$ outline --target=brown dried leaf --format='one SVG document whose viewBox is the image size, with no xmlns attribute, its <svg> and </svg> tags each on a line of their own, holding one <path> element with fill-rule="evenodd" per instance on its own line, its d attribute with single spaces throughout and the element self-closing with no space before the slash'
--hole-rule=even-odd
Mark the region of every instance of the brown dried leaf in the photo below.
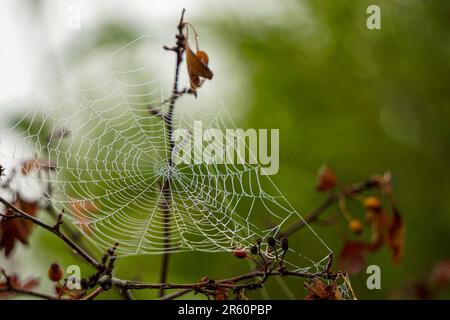
<svg viewBox="0 0 450 320">
<path fill-rule="evenodd" d="M 201 60 L 203 64 L 207 66 L 209 62 L 209 58 L 207 54 L 206 53 L 206 52 L 200 50 L 196 52 L 196 57 L 200 59 Z"/>
<path fill-rule="evenodd" d="M 305 298 L 305 300 L 320 300 L 324 297 L 326 296 L 326 287 L 319 278 L 314 278 L 309 284 L 305 283 L 305 287 L 306 287 L 308 291 L 308 295 Z"/>
<path fill-rule="evenodd" d="M 340 254 L 339 259 L 339 265 L 340 269 L 349 273 L 350 274 L 356 274 L 360 272 L 366 265 L 365 254 L 370 251 L 372 246 L 370 243 L 360 242 L 347 242 L 344 246 Z"/>
<path fill-rule="evenodd" d="M 388 240 L 388 245 L 392 252 L 392 260 L 394 264 L 398 264 L 401 260 L 403 255 L 404 247 L 404 238 L 405 226 L 403 221 L 398 211 L 394 209 L 392 222 L 389 227 Z"/>
<path fill-rule="evenodd" d="M 19 218 L 14 218 L 10 219 L 5 219 L 0 222 L 0 237 L 0 249 L 4 248 L 6 257 L 9 257 L 11 253 L 15 247 L 16 241 L 20 241 L 24 244 L 28 244 L 28 239 L 32 229 L 33 225 L 31 221 L 25 219 Z M 38 207 L 38 202 L 28 202 L 23 200 L 18 195 L 14 205 L 18 208 L 32 216 L 36 215 Z M 8 210 L 5 216 L 11 216 L 15 213 Z"/>
<path fill-rule="evenodd" d="M 90 220 L 85 214 L 93 213 L 97 212 L 99 209 L 96 204 L 92 201 L 84 200 L 71 199 L 71 211 L 73 215 L 77 221 L 80 229 L 84 234 L 91 235 L 93 232 L 88 223 Z"/>
<path fill-rule="evenodd" d="M 386 212 L 382 210 L 378 211 L 371 211 L 370 209 L 367 213 L 368 219 L 372 226 L 372 230 L 373 234 L 372 238 L 371 251 L 379 250 L 385 243 L 388 239 L 389 223 L 389 218 Z"/>
<path fill-rule="evenodd" d="M 212 71 L 207 67 L 209 60 L 207 54 L 203 51 L 198 51 L 195 54 L 189 46 L 190 45 L 186 45 L 186 60 L 188 72 L 190 80 L 190 84 L 191 90 L 195 93 L 197 89 L 201 86 L 203 82 L 201 78 L 205 78 L 211 80 L 213 76 Z"/>
<path fill-rule="evenodd" d="M 318 278 L 314 278 L 310 283 L 305 285 L 308 291 L 308 295 L 305 298 L 305 300 L 343 300 L 342 295 L 338 287 L 334 281 L 331 285 L 326 285 Z"/>
<path fill-rule="evenodd" d="M 334 283 L 328 286 L 327 289 L 329 293 L 329 299 L 327 300 L 344 300 L 344 299 L 340 290 L 336 283 L 334 281 Z"/>
<path fill-rule="evenodd" d="M 97 212 L 99 209 L 93 201 L 85 200 L 70 199 L 71 203 L 72 213 L 81 219 L 88 213 L 90 213 Z"/>
<path fill-rule="evenodd" d="M 21 165 L 21 171 L 24 176 L 28 175 L 31 171 L 36 170 L 42 169 L 47 170 L 53 170 L 57 167 L 54 163 L 49 161 L 36 158 L 32 158 L 34 159 L 24 160 Z"/>
</svg>

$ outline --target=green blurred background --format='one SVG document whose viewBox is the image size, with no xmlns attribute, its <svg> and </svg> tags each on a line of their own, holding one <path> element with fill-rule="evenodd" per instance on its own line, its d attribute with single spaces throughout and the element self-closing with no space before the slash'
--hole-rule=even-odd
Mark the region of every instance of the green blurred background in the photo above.
<svg viewBox="0 0 450 320">
<path fill-rule="evenodd" d="M 236 110 L 238 127 L 280 128 L 280 172 L 272 179 L 299 213 L 311 211 L 325 197 L 314 190 L 317 170 L 325 162 L 335 169 L 340 183 L 347 184 L 363 180 L 370 175 L 388 170 L 392 173 L 396 200 L 407 225 L 404 259 L 400 265 L 393 266 L 387 249 L 368 256 L 368 264 L 379 264 L 382 271 L 382 289 L 369 291 L 365 284 L 367 275 L 363 273 L 351 278 L 358 299 L 373 299 L 398 297 L 398 291 L 428 274 L 435 263 L 450 256 L 450 191 L 448 163 L 450 158 L 450 93 L 448 89 L 450 81 L 450 2 L 437 0 L 423 1 L 377 1 L 353 0 L 285 1 L 276 2 L 231 1 L 227 4 L 200 1 L 174 2 L 164 9 L 165 14 L 157 21 L 158 5 L 151 13 L 157 22 L 133 18 L 134 1 L 130 1 L 126 10 L 117 2 L 99 2 L 91 16 L 101 15 L 96 24 L 87 22 L 88 30 L 65 38 L 62 45 L 46 53 L 58 56 L 58 61 L 67 68 L 75 70 L 83 66 L 91 52 L 98 51 L 108 54 L 150 30 L 159 30 L 162 43 L 171 44 L 181 8 L 186 7 L 188 21 L 194 24 L 201 35 L 201 48 L 208 51 L 220 92 L 215 92 Z M 169 277 L 171 282 L 193 282 L 205 275 L 215 279 L 248 270 L 248 266 L 226 254 L 183 253 L 172 256 Z M 20 249 L 14 258 L 17 271 L 22 267 L 34 275 L 44 275 L 49 264 L 57 260 L 63 266 L 79 262 L 52 236 L 36 228 L 30 243 L 34 250 Z M 159 278 L 160 256 L 137 256 L 118 260 L 117 276 L 156 282 Z M 304 297 L 305 291 L 300 280 L 287 280 L 291 295 L 277 281 L 270 281 L 265 292 L 250 297 L 275 298 Z M 318 233 L 335 253 L 339 253 L 347 233 L 347 224 L 343 221 L 331 226 L 314 226 Z M 20 5 L 35 17 L 34 23 L 38 25 L 52 13 L 54 1 L 21 1 Z M 366 29 L 367 8 L 372 3 L 381 7 L 381 30 Z M 57 79 L 61 77 L 61 70 L 50 63 L 44 68 Z M 151 298 L 152 294 L 141 292 L 136 297 Z M 164 76 L 170 79 L 174 70 L 169 68 Z M 365 213 L 360 209 L 353 214 L 362 218 Z M 117 293 L 111 292 L 104 297 L 118 298 Z M 82 273 L 92 272 L 86 265 Z M 91 4 L 81 2 L 82 8 Z M 336 213 L 335 207 L 328 214 Z"/>
</svg>

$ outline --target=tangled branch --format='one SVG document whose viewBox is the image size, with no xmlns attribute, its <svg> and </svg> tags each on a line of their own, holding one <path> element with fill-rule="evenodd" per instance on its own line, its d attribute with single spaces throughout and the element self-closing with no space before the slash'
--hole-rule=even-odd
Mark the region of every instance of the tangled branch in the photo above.
<svg viewBox="0 0 450 320">
<path fill-rule="evenodd" d="M 111 248 L 99 261 L 79 246 L 61 231 L 62 215 L 58 215 L 58 219 L 53 226 L 35 217 L 31 216 L 0 196 L 0 202 L 5 205 L 12 214 L 8 215 L 3 215 L 3 219 L 25 219 L 53 234 L 73 250 L 96 271 L 93 275 L 82 281 L 83 290 L 94 289 L 85 299 L 93 299 L 114 287 L 118 289 L 120 294 L 126 299 L 133 299 L 131 290 L 157 289 L 161 292 L 168 290 L 179 290 L 171 294 L 161 295 L 159 299 L 174 299 L 190 292 L 205 294 L 209 296 L 222 289 L 238 292 L 245 290 L 256 290 L 262 288 L 265 281 L 272 277 L 297 277 L 307 279 L 321 278 L 331 280 L 343 274 L 331 272 L 331 256 L 328 264 L 324 271 L 314 273 L 308 272 L 291 271 L 282 266 L 278 265 L 279 269 L 272 268 L 265 268 L 223 279 L 215 280 L 205 277 L 201 281 L 194 283 L 168 283 L 164 281 L 159 283 L 154 283 L 134 281 L 118 278 L 113 276 L 115 256 L 115 249 L 118 244 Z M 381 187 L 378 178 L 371 178 L 364 182 L 354 184 L 332 193 L 315 209 L 310 212 L 304 220 L 292 225 L 281 234 L 285 237 L 293 235 L 304 227 L 308 223 L 312 223 L 337 202 L 340 196 L 351 197 L 371 189 Z M 12 292 L 44 299 L 60 299 L 60 297 L 45 294 L 8 285 L 4 288 L 0 288 L 0 292 Z M 9 279 L 7 275 L 3 273 L 4 278 Z"/>
</svg>

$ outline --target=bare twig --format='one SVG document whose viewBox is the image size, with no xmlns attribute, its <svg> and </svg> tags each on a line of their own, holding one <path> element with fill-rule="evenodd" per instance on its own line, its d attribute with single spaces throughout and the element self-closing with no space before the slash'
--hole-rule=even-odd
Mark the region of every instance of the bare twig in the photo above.
<svg viewBox="0 0 450 320">
<path fill-rule="evenodd" d="M 98 296 L 104 292 L 104 289 L 100 287 L 97 288 L 88 295 L 83 298 L 82 300 L 92 300 L 96 298 Z"/>
<path fill-rule="evenodd" d="M 135 281 L 131 281 L 114 278 L 110 279 L 115 286 L 125 289 L 141 290 L 146 289 L 158 289 L 162 288 L 167 289 L 180 289 L 193 291 L 210 290 L 217 290 L 217 288 L 224 288 L 233 290 L 242 289 L 246 289 L 253 290 L 261 287 L 260 281 L 253 281 L 240 284 L 238 283 L 247 280 L 252 280 L 259 277 L 288 276 L 299 277 L 309 279 L 316 278 L 335 279 L 338 275 L 338 273 L 331 273 L 321 272 L 315 273 L 295 271 L 291 271 L 284 268 L 283 269 L 272 272 L 268 274 L 264 271 L 260 270 L 256 270 L 240 275 L 234 277 L 216 280 L 205 278 L 201 281 L 196 283 L 150 283 Z"/>
<path fill-rule="evenodd" d="M 5 279 L 5 283 L 3 287 L 0 288 L 0 293 L 14 293 L 19 294 L 26 295 L 42 299 L 51 300 L 59 300 L 59 298 L 55 296 L 50 295 L 40 292 L 29 289 L 17 287 L 12 284 L 10 278 L 6 273 L 4 269 L 0 269 L 0 273 L 2 274 Z"/>
<path fill-rule="evenodd" d="M 119 294 L 126 300 L 134 300 L 134 298 L 130 290 L 128 289 L 117 288 L 119 289 Z"/>
<path fill-rule="evenodd" d="M 182 296 L 190 292 L 192 292 L 192 289 L 183 289 L 170 294 L 165 295 L 159 298 L 158 300 L 171 300 Z"/>
<path fill-rule="evenodd" d="M 32 290 L 21 288 L 14 287 L 10 286 L 5 288 L 0 288 L 0 293 L 13 293 L 25 295 L 34 297 L 47 300 L 60 300 L 58 297 L 50 295 L 40 292 Z"/>
<path fill-rule="evenodd" d="M 173 114 L 176 101 L 179 96 L 178 86 L 180 65 L 181 65 L 183 59 L 184 45 L 185 40 L 183 32 L 185 8 L 183 9 L 178 27 L 178 31 L 176 45 L 174 48 L 166 48 L 166 50 L 171 50 L 176 52 L 176 61 L 175 74 L 172 95 L 170 99 L 169 109 L 167 114 L 163 118 L 166 124 L 167 132 L 166 134 L 169 141 L 169 149 L 168 164 L 169 168 L 173 166 L 172 159 L 172 155 L 174 148 L 174 141 L 172 140 L 173 124 Z M 168 269 L 169 265 L 170 235 L 170 214 L 171 216 L 170 206 L 172 201 L 171 188 L 171 176 L 165 176 L 162 188 L 162 194 L 164 198 L 164 202 L 161 207 L 163 216 L 164 236 L 164 253 L 162 258 L 161 275 L 160 279 L 161 283 L 165 283 L 167 280 Z M 161 287 L 159 294 L 161 298 L 164 294 L 164 287 Z"/>
<path fill-rule="evenodd" d="M 15 215 L 10 215 L 5 217 L 6 219 L 13 218 L 22 218 L 28 220 L 41 227 L 54 234 L 66 243 L 70 247 L 76 252 L 87 262 L 95 268 L 99 269 L 99 263 L 91 256 L 87 253 L 72 240 L 63 233 L 61 232 L 58 224 L 52 226 L 32 216 L 10 203 L 6 200 L 0 196 L 0 202 L 4 204 L 8 209 L 13 211 Z"/>
</svg>

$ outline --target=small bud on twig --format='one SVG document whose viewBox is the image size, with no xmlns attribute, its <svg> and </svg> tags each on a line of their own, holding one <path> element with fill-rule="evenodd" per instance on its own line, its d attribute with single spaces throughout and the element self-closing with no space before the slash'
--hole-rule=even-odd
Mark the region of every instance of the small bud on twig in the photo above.
<svg viewBox="0 0 450 320">
<path fill-rule="evenodd" d="M 363 204 L 366 209 L 371 210 L 378 212 L 381 208 L 381 201 L 376 197 L 371 196 L 364 199 Z"/>
<path fill-rule="evenodd" d="M 52 263 L 48 271 L 48 276 L 50 280 L 56 282 L 60 281 L 63 277 L 64 273 L 62 269 L 60 267 L 58 263 Z"/>
<path fill-rule="evenodd" d="M 273 248 L 275 248 L 276 244 L 276 243 L 275 239 L 271 236 L 267 237 L 266 241 L 269 246 Z"/>
<path fill-rule="evenodd" d="M 288 240 L 287 238 L 282 238 L 281 241 L 281 247 L 283 251 L 287 251 L 289 249 L 289 245 Z"/>
<path fill-rule="evenodd" d="M 359 235 L 363 232 L 363 228 L 364 228 L 361 222 L 357 219 L 352 219 L 349 223 L 349 227 L 351 231 L 357 235 Z"/>
</svg>

